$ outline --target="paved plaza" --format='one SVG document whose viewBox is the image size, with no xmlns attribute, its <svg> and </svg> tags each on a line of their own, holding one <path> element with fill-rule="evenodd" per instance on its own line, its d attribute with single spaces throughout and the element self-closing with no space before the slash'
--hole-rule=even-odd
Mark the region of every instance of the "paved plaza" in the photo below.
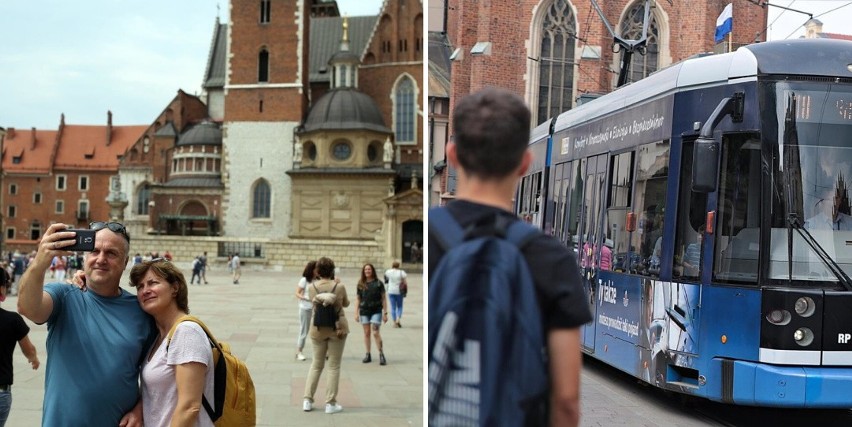
<svg viewBox="0 0 852 427">
<path fill-rule="evenodd" d="M 409 273 L 410 292 L 405 300 L 402 328 L 393 328 L 389 323 L 381 328 L 388 365 L 378 365 L 378 353 L 373 343 L 373 363 L 361 363 L 365 350 L 361 326 L 354 322 L 354 292 L 359 274 L 358 269 L 344 269 L 340 274 L 353 305 L 346 309 L 352 332 L 347 339 L 341 371 L 338 401 L 344 408 L 343 412 L 330 415 L 323 413 L 326 372 L 321 378 L 315 398 L 317 408 L 310 412 L 303 412 L 301 406 L 311 355 L 310 339 L 306 344 L 305 353 L 309 360 L 302 362 L 295 360 L 295 342 L 299 327 L 298 306 L 294 293 L 301 271 L 277 271 L 244 269 L 239 285 L 233 285 L 224 266 L 215 266 L 208 273 L 209 285 L 191 285 L 189 297 L 191 313 L 201 318 L 218 338 L 231 344 L 233 351 L 247 363 L 255 385 L 257 397 L 257 426 L 299 425 L 304 426 L 423 426 L 424 373 L 423 366 L 423 286 L 421 273 Z M 46 358 L 45 341 L 47 333 L 45 325 L 36 325 L 28 321 L 31 328 L 30 337 L 38 350 L 42 366 L 36 371 L 32 370 L 20 350 L 16 348 L 14 358 L 15 380 L 13 387 L 13 404 L 7 427 L 40 426 Z M 5 310 L 16 311 L 17 297 L 10 297 L 1 305 Z M 129 286 L 126 272 L 121 286 L 135 293 Z M 189 265 L 179 264 L 188 273 Z M 385 267 L 375 266 L 382 272 Z"/>
</svg>

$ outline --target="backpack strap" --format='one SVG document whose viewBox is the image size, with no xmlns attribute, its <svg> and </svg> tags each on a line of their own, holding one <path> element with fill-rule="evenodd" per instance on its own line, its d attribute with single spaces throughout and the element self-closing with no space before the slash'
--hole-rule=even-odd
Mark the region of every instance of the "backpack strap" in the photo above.
<svg viewBox="0 0 852 427">
<path fill-rule="evenodd" d="M 193 322 L 199 325 L 203 330 L 207 336 L 212 347 L 219 350 L 219 358 L 222 360 L 224 351 L 221 345 L 213 336 L 205 324 L 201 320 L 194 316 L 188 315 L 184 315 L 177 320 L 172 326 L 166 338 L 166 352 L 167 352 L 172 338 L 179 324 L 185 321 Z M 216 420 L 221 417 L 224 408 L 217 408 L 218 411 L 214 410 L 202 392 L 202 404 L 205 410 L 211 419 L 212 420 Z M 218 365 L 219 361 L 213 361 L 214 365 Z M 216 394 L 215 389 L 213 394 Z"/>
<path fill-rule="evenodd" d="M 430 236 L 434 238 L 445 252 L 462 242 L 468 234 L 446 208 L 430 208 L 429 213 L 429 220 Z M 497 215 L 494 221 L 494 232 L 500 237 L 504 238 L 522 249 L 541 233 L 537 228 L 518 220 L 509 219 L 502 215 Z"/>
<path fill-rule="evenodd" d="M 465 234 L 463 229 L 444 206 L 429 209 L 429 222 L 430 236 L 435 238 L 436 241 L 445 252 L 455 246 L 459 245 L 463 240 Z"/>
<path fill-rule="evenodd" d="M 506 230 L 506 240 L 514 244 L 521 252 L 526 245 L 539 236 L 540 230 L 522 221 L 518 220 L 511 223 Z"/>
</svg>

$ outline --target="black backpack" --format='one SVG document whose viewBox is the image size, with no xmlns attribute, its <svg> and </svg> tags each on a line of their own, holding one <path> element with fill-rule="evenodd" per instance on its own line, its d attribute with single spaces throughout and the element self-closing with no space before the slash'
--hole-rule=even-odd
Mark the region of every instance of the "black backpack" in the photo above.
<svg viewBox="0 0 852 427">
<path fill-rule="evenodd" d="M 314 326 L 319 327 L 327 327 L 336 328 L 336 323 L 338 319 L 338 316 L 336 304 L 324 305 L 322 303 L 314 302 Z M 333 294 L 336 289 L 337 284 L 336 283 L 330 292 Z M 315 284 L 313 284 L 314 288 L 319 295 L 320 293 Z"/>
</svg>

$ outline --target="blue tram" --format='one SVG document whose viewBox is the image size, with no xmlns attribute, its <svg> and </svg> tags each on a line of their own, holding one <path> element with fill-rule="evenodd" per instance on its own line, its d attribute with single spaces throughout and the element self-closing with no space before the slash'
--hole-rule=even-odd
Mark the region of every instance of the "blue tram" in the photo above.
<svg viewBox="0 0 852 427">
<path fill-rule="evenodd" d="M 852 42 L 805 39 L 754 44 L 731 53 L 691 58 L 562 114 L 534 129 L 531 148 L 538 160 L 521 180 L 516 205 L 517 213 L 576 251 L 594 320 L 582 328 L 582 346 L 586 353 L 659 388 L 734 404 L 785 407 L 852 408 L 852 230 L 849 183 L 852 178 Z"/>
</svg>

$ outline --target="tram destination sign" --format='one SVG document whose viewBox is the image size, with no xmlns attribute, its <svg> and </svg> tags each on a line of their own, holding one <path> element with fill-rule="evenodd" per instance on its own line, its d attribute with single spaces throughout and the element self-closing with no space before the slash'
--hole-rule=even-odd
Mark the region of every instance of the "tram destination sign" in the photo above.
<svg viewBox="0 0 852 427">
<path fill-rule="evenodd" d="M 672 122 L 672 97 L 668 97 L 632 107 L 593 121 L 572 128 L 561 134 L 559 157 L 569 155 L 575 158 L 603 152 L 617 151 L 642 144 L 652 142 L 661 141 L 670 137 Z"/>
</svg>

